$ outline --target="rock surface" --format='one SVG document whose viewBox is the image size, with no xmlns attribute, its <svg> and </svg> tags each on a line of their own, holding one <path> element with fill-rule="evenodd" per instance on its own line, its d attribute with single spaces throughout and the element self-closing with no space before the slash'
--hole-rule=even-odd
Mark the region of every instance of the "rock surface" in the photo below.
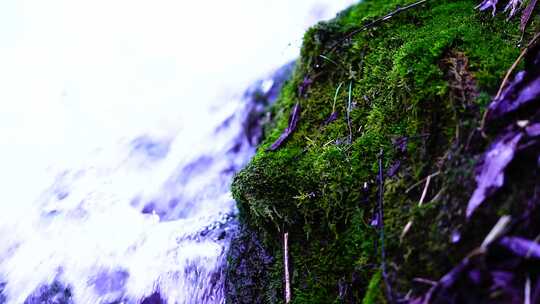
<svg viewBox="0 0 540 304">
<path fill-rule="evenodd" d="M 256 156 L 235 178 L 232 190 L 239 207 L 243 227 L 231 249 L 227 286 L 230 293 L 228 303 L 283 303 L 282 234 L 289 232 L 293 303 L 382 303 L 400 300 L 405 302 L 422 301 L 431 290 L 433 303 L 503 303 L 509 299 L 508 290 L 499 291 L 492 281 L 504 282 L 508 277 L 499 264 L 467 273 L 470 299 L 456 291 L 432 292 L 432 284 L 439 285 L 482 243 L 494 225 L 504 214 L 516 219 L 525 217 L 523 210 L 537 210 L 527 206 L 537 204 L 539 150 L 534 137 L 538 115 L 538 98 L 527 99 L 527 106 L 498 121 L 489 121 L 484 132 L 477 131 L 483 126 L 482 118 L 504 75 L 521 51 L 517 46 L 520 36 L 518 21 L 475 11 L 475 1 L 429 1 L 406 10 L 399 10 L 413 2 L 397 0 L 366 0 L 338 14 L 335 20 L 318 24 L 305 34 L 301 56 L 293 74 L 280 93 Z M 526 146 L 514 145 L 522 157 L 506 159 L 504 180 L 499 180 L 482 190 L 483 198 L 467 219 L 467 205 L 477 188 L 479 172 L 487 151 L 496 145 L 509 125 L 524 138 L 529 138 Z M 511 236 L 520 236 L 520 242 L 504 241 L 513 250 L 540 234 L 535 228 L 527 232 L 519 221 Z M 297 104 L 301 106 L 294 130 L 274 152 L 270 148 L 289 126 L 291 112 Z M 540 292 L 538 273 L 527 272 L 531 290 Z M 526 280 L 522 272 L 510 285 L 522 291 Z M 529 40 L 539 22 L 535 17 L 523 37 Z M 490 258 L 501 258 L 500 244 L 495 242 L 494 252 L 486 249 Z M 500 271 L 495 275 L 485 276 L 486 271 Z M 379 172 L 386 173 L 381 183 Z M 527 129 L 519 132 L 519 123 Z M 521 293 L 514 300 L 524 300 Z"/>
</svg>

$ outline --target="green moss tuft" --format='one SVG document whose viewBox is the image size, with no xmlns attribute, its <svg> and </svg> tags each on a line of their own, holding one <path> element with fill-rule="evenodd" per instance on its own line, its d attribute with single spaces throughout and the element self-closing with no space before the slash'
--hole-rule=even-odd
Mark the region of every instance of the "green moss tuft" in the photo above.
<svg viewBox="0 0 540 304">
<path fill-rule="evenodd" d="M 367 290 L 364 297 L 362 301 L 362 304 L 386 303 L 385 299 L 382 292 L 381 284 L 381 280 L 382 276 L 380 271 L 374 274 L 370 280 L 369 283 Z"/>
<path fill-rule="evenodd" d="M 249 165 L 235 177 L 231 192 L 238 203 L 241 220 L 257 234 L 271 254 L 277 257 L 266 290 L 281 291 L 283 270 L 280 264 L 282 232 L 290 232 L 290 252 L 292 264 L 293 303 L 381 303 L 380 253 L 376 243 L 378 232 L 369 225 L 377 199 L 377 160 L 380 149 L 384 151 L 383 163 L 386 170 L 400 161 L 400 170 L 386 181 L 384 194 L 386 242 L 392 272 L 400 275 L 392 281 L 397 291 L 405 292 L 412 288 L 411 281 L 415 277 L 437 278 L 461 257 L 460 251 L 449 248 L 451 234 L 463 224 L 460 216 L 472 184 L 473 150 L 464 151 L 468 133 L 474 129 L 489 98 L 497 90 L 500 79 L 520 52 L 515 43 L 521 38 L 516 21 L 506 22 L 502 16 L 494 17 L 474 11 L 475 1 L 434 1 L 400 14 L 347 40 L 342 39 L 348 32 L 411 1 L 387 0 L 366 0 L 339 14 L 336 19 L 316 25 L 305 34 L 300 61 L 293 76 L 283 89 L 280 98 L 272 110 L 274 119 L 267 129 L 266 139 Z M 301 102 L 302 110 L 298 128 L 281 148 L 274 152 L 266 151 L 286 127 L 290 110 L 296 102 Z M 458 99 L 455 80 L 447 61 L 456 58 L 469 61 L 461 71 L 475 88 Z M 437 170 L 439 175 L 433 177 L 424 205 L 417 207 L 425 183 L 410 187 Z M 332 113 L 334 97 L 341 83 L 335 106 L 339 119 L 327 125 L 322 124 Z M 405 137 L 409 138 L 404 154 L 394 147 L 393 141 Z M 299 88 L 306 78 L 312 81 L 305 96 L 299 96 Z M 400 242 L 403 229 L 410 220 L 414 223 Z M 351 102 L 350 119 L 346 119 L 350 96 Z"/>
</svg>

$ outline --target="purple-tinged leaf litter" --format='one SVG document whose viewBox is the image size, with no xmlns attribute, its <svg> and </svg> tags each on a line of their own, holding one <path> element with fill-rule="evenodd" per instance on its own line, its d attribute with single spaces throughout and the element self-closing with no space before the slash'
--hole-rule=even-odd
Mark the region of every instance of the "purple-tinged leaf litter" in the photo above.
<svg viewBox="0 0 540 304">
<path fill-rule="evenodd" d="M 537 102 L 540 95 L 540 76 L 537 77 L 530 80 L 526 72 L 522 71 L 517 74 L 515 78 L 503 91 L 500 98 L 493 101 L 488 108 L 488 120 L 498 119 L 519 109 L 533 102 Z"/>
<path fill-rule="evenodd" d="M 380 224 L 379 215 L 380 214 L 376 213 L 373 216 L 373 217 L 370 222 L 370 226 L 375 227 L 379 227 Z"/>
<path fill-rule="evenodd" d="M 393 140 L 393 144 L 396 150 L 401 153 L 405 153 L 407 149 L 407 146 L 409 138 L 404 136 Z"/>
<path fill-rule="evenodd" d="M 306 95 L 309 88 L 313 82 L 313 79 L 307 76 L 306 76 L 298 87 L 298 95 L 299 97 L 303 97 Z"/>
<path fill-rule="evenodd" d="M 300 111 L 301 111 L 299 103 L 296 103 L 290 115 L 288 124 L 287 128 L 283 131 L 277 140 L 272 144 L 268 150 L 273 151 L 277 150 L 290 135 L 295 131 L 300 115 Z"/>
<path fill-rule="evenodd" d="M 481 2 L 476 8 L 482 11 L 486 10 L 490 8 L 492 9 L 492 15 L 495 16 L 496 12 L 496 6 L 498 2 L 498 0 L 485 0 Z"/>
<path fill-rule="evenodd" d="M 478 269 L 471 269 L 467 274 L 470 281 L 477 285 L 481 284 L 484 276 L 482 272 Z"/>
<path fill-rule="evenodd" d="M 540 136 L 540 123 L 535 123 L 537 124 L 533 124 L 526 127 L 525 130 L 528 136 L 531 137 L 535 137 Z"/>
<path fill-rule="evenodd" d="M 520 29 L 523 33 L 524 32 L 527 25 L 533 12 L 537 2 L 537 0 L 531 0 L 527 6 L 524 10 L 520 21 Z"/>
<path fill-rule="evenodd" d="M 469 267 L 470 265 L 470 259 L 467 257 L 464 259 L 456 266 L 449 272 L 441 278 L 438 284 L 440 286 L 443 288 L 448 288 L 452 286 L 462 275 Z"/>
<path fill-rule="evenodd" d="M 534 240 L 529 238 L 539 234 L 538 217 L 540 213 L 540 185 L 538 181 L 538 168 L 529 163 L 537 159 L 540 167 L 540 47 L 533 46 L 534 38 L 520 56 L 526 58 L 524 71 L 518 72 L 512 81 L 506 82 L 509 77 L 504 79 L 502 92 L 490 104 L 484 120 L 488 125 L 486 138 L 492 138 L 491 143 L 483 153 L 476 169 L 476 188 L 471 196 L 466 209 L 466 226 L 461 227 L 464 237 L 471 234 L 466 231 L 481 224 L 493 219 L 494 214 L 500 217 L 482 243 L 467 255 L 422 296 L 406 299 L 408 303 L 426 304 L 431 303 L 540 303 L 540 278 L 536 272 L 540 258 L 540 237 Z M 500 208 L 499 200 L 506 201 L 509 193 L 514 193 L 514 186 L 522 186 L 526 197 L 510 197 L 512 205 L 510 209 Z M 489 198 L 491 204 L 478 220 L 471 220 L 471 216 Z M 481 9 L 495 8 L 497 2 L 486 0 L 481 3 Z M 512 67 L 506 75 L 514 73 Z M 511 212 L 501 216 L 500 212 Z M 452 234 L 451 241 L 455 242 Z"/>
<path fill-rule="evenodd" d="M 459 231 L 456 230 L 452 232 L 451 237 L 451 242 L 454 243 L 458 243 L 461 239 L 461 235 Z"/>
<path fill-rule="evenodd" d="M 488 197 L 504 184 L 504 170 L 514 157 L 517 146 L 522 137 L 522 133 L 510 133 L 497 140 L 490 148 L 486 154 L 483 162 L 476 177 L 477 187 L 469 201 L 466 213 L 468 219 L 472 214 L 484 201 Z"/>
<path fill-rule="evenodd" d="M 392 177 L 396 175 L 397 171 L 398 172 L 401 165 L 401 162 L 398 160 L 394 162 L 387 171 L 387 175 L 388 177 Z"/>
<path fill-rule="evenodd" d="M 527 258 L 531 258 L 540 259 L 540 244 L 534 241 L 519 237 L 503 237 L 499 242 L 499 244 L 515 254 L 520 257 Z"/>
<path fill-rule="evenodd" d="M 338 113 L 339 112 L 335 111 L 333 112 L 332 112 L 330 116 L 324 121 L 323 125 L 327 125 L 331 123 L 337 119 L 338 117 Z"/>
<path fill-rule="evenodd" d="M 505 7 L 504 12 L 506 12 L 509 10 L 510 10 L 509 14 L 509 18 L 510 18 L 514 16 L 516 12 L 522 4 L 522 0 L 510 0 L 506 6 Z"/>
<path fill-rule="evenodd" d="M 508 12 L 508 19 L 514 17 L 518 11 L 519 11 L 525 2 L 527 5 L 523 11 L 520 20 L 520 25 L 519 27 L 522 33 L 524 33 L 525 29 L 536 6 L 537 0 L 524 1 L 525 0 L 508 0 L 508 1 L 504 9 L 504 13 Z M 498 0 L 483 0 L 480 4 L 476 6 L 476 9 L 483 11 L 490 9 L 492 10 L 492 16 L 496 16 Z"/>
</svg>

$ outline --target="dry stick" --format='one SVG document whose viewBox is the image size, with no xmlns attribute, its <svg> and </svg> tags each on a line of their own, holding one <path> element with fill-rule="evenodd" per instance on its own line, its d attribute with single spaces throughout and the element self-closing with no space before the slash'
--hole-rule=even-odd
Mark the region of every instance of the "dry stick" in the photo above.
<svg viewBox="0 0 540 304">
<path fill-rule="evenodd" d="M 290 282 L 289 271 L 288 250 L 288 232 L 284 232 L 284 262 L 285 282 L 285 303 L 289 303 L 291 299 Z"/>
<path fill-rule="evenodd" d="M 442 172 L 438 171 L 434 173 L 421 180 L 414 184 L 405 191 L 405 193 L 409 193 L 411 190 L 415 188 L 419 185 L 425 181 L 429 178 L 430 179 L 440 174 Z"/>
<path fill-rule="evenodd" d="M 530 258 L 530 256 L 532 253 L 533 247 L 531 243 L 531 247 L 530 245 L 526 255 L 526 258 Z M 533 241 L 534 243 L 538 243 L 540 240 L 540 235 L 538 235 Z"/>
<path fill-rule="evenodd" d="M 437 282 L 432 280 L 421 278 L 414 278 L 413 281 L 416 282 L 423 283 L 429 285 L 434 286 L 438 283 Z"/>
<path fill-rule="evenodd" d="M 352 80 L 349 84 L 348 98 L 347 115 L 347 121 L 349 132 L 349 137 L 348 142 L 349 144 L 352 143 L 352 131 L 350 119 L 351 103 L 351 98 L 352 84 Z"/>
<path fill-rule="evenodd" d="M 540 32 L 534 35 L 527 45 L 522 51 L 518 57 L 509 69 L 506 74 L 502 82 L 496 95 L 493 99 L 495 101 L 499 99 L 501 95 L 503 90 L 507 84 L 511 75 L 517 66 L 521 61 L 527 53 L 531 46 L 535 43 L 538 38 L 540 38 Z M 485 120 L 486 120 L 489 109 L 484 112 L 481 122 L 480 130 L 484 130 L 485 124 Z"/>
<path fill-rule="evenodd" d="M 402 243 L 405 236 L 408 232 L 409 231 L 413 224 L 413 220 L 410 220 L 404 227 L 401 234 L 400 235 L 400 243 Z"/>
<path fill-rule="evenodd" d="M 386 257 L 384 245 L 384 218 L 383 205 L 384 183 L 384 178 L 382 164 L 383 151 L 381 148 L 379 155 L 378 163 L 379 167 L 378 177 L 379 181 L 378 206 L 379 230 L 379 240 L 381 252 L 381 270 L 384 282 L 386 286 L 386 290 L 387 298 L 389 303 L 394 303 L 393 296 L 386 269 Z"/>
<path fill-rule="evenodd" d="M 527 279 L 525 283 L 524 290 L 524 304 L 531 304 L 531 283 L 530 276 L 527 276 Z"/>
<path fill-rule="evenodd" d="M 400 13 L 420 5 L 428 1 L 429 0 L 422 0 L 411 4 L 404 7 L 400 7 L 390 13 L 371 22 L 351 32 L 341 39 L 331 48 L 330 52 L 333 52 L 337 46 L 347 39 L 349 39 L 355 35 L 370 28 L 375 26 L 380 23 L 387 20 Z"/>
<path fill-rule="evenodd" d="M 483 241 L 480 247 L 481 252 L 482 251 L 486 251 L 488 246 L 494 241 L 500 237 L 504 234 L 505 234 L 511 221 L 511 216 L 506 215 L 500 217 L 497 223 L 496 223 L 488 234 Z"/>
<path fill-rule="evenodd" d="M 427 178 L 426 183 L 421 196 L 418 206 L 422 206 L 423 203 L 427 194 L 427 193 L 430 183 L 432 176 L 433 175 L 429 175 Z"/>
<path fill-rule="evenodd" d="M 495 99 L 498 99 L 502 93 L 502 92 L 508 81 L 513 71 L 517 66 L 522 59 L 527 53 L 529 49 L 536 41 L 540 36 L 540 32 L 535 34 L 531 40 L 520 54 L 516 60 L 507 72 L 501 84 L 496 96 L 495 95 Z"/>
<path fill-rule="evenodd" d="M 427 194 L 429 187 L 431 179 L 434 175 L 432 174 L 427 177 L 425 186 L 424 187 L 421 197 L 418 204 L 419 208 L 423 204 Z M 401 243 L 404 237 L 413 225 L 413 220 L 410 220 L 406 225 L 402 231 L 401 235 L 400 236 L 400 241 Z"/>
</svg>

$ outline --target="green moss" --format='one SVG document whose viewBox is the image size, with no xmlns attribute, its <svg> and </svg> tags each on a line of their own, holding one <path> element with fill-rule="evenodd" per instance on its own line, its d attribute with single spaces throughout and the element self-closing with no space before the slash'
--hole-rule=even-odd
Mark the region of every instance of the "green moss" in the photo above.
<svg viewBox="0 0 540 304">
<path fill-rule="evenodd" d="M 434 1 L 400 14 L 349 39 L 342 39 L 349 31 L 390 12 L 398 5 L 407 5 L 410 1 L 367 0 L 342 12 L 334 21 L 318 24 L 306 33 L 299 63 L 293 76 L 283 89 L 279 99 L 272 111 L 274 119 L 267 129 L 267 136 L 251 163 L 236 176 L 231 190 L 238 203 L 241 220 L 260 236 L 264 244 L 275 257 L 281 256 L 283 231 L 290 232 L 293 294 L 293 303 L 326 303 L 358 301 L 363 298 L 365 303 L 379 302 L 378 291 L 380 256 L 376 243 L 377 231 L 369 225 L 377 199 L 378 153 L 384 151 L 383 163 L 386 169 L 400 160 L 401 165 L 398 174 L 386 180 L 384 191 L 386 241 L 389 259 L 399 277 L 394 283 L 397 290 L 405 292 L 413 287 L 410 282 L 416 275 L 435 279 L 461 257 L 458 251 L 449 249 L 450 235 L 463 224 L 459 218 L 471 187 L 472 154 L 463 150 L 467 132 L 475 128 L 489 97 L 497 90 L 499 81 L 519 53 L 515 43 L 521 38 L 516 22 L 506 22 L 502 16 L 494 17 L 474 11 L 475 1 Z M 469 59 L 467 71 L 473 79 L 480 97 L 458 102 L 453 96 L 444 60 L 457 52 Z M 281 148 L 274 152 L 266 151 L 287 126 L 289 111 L 299 101 L 302 110 L 298 128 Z M 441 173 L 433 179 L 424 206 L 417 207 L 424 183 L 407 191 L 413 184 L 437 170 Z M 282 268 L 277 261 L 266 289 L 281 292 Z M 341 83 L 341 88 L 337 94 L 336 110 L 340 113 L 339 119 L 327 125 L 322 124 L 332 112 L 334 96 Z M 406 153 L 397 152 L 392 141 L 401 137 L 409 137 Z M 306 78 L 312 81 L 305 96 L 299 96 L 299 87 Z M 403 229 L 409 221 L 414 221 L 408 233 L 400 240 Z M 351 100 L 350 127 L 347 118 L 349 95 Z"/>
<path fill-rule="evenodd" d="M 362 301 L 362 304 L 364 304 L 385 303 L 385 301 L 381 288 L 381 278 L 382 276 L 380 271 L 374 274 L 369 282 L 368 288 Z"/>
</svg>

